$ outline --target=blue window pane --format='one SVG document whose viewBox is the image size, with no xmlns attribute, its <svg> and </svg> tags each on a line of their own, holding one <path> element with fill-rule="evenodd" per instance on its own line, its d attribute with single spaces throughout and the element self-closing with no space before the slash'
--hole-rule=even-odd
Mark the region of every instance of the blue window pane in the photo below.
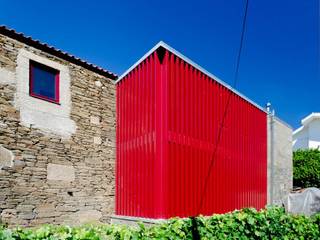
<svg viewBox="0 0 320 240">
<path fill-rule="evenodd" d="M 32 93 L 37 95 L 40 96 L 54 100 L 56 100 L 56 94 L 55 87 L 56 76 L 57 72 L 47 69 L 44 67 L 33 64 L 33 69 L 32 74 L 33 82 Z"/>
</svg>

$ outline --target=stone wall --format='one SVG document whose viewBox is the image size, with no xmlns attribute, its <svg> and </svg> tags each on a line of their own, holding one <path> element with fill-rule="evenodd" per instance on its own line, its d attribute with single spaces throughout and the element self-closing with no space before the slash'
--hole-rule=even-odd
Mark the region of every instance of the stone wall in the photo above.
<svg viewBox="0 0 320 240">
<path fill-rule="evenodd" d="M 114 198 L 115 136 L 115 86 L 111 80 L 79 66 L 70 63 L 2 35 L 0 37 L 0 151 L 5 154 L 0 155 L 0 221 L 13 225 L 18 225 L 32 226 L 44 223 L 60 223 L 77 224 L 89 221 L 107 221 L 114 210 Z M 62 66 L 70 81 L 70 107 L 63 117 L 72 123 L 72 129 L 66 134 L 45 127 L 44 121 L 39 125 L 26 121 L 21 121 L 25 100 L 19 97 L 19 63 L 25 68 L 24 63 L 19 61 L 21 51 Z M 33 107 L 34 112 L 28 116 L 38 116 L 34 121 L 41 120 L 48 114 L 38 114 L 38 107 Z M 64 128 L 64 121 L 52 121 L 47 125 L 56 124 L 60 130 Z M 37 104 L 49 104 L 38 100 Z M 56 106 L 59 112 L 59 105 Z"/>
<path fill-rule="evenodd" d="M 292 189 L 293 185 L 293 176 L 292 153 L 292 128 L 271 114 L 268 117 L 268 204 L 277 205 L 282 205 L 284 199 L 289 193 Z"/>
</svg>

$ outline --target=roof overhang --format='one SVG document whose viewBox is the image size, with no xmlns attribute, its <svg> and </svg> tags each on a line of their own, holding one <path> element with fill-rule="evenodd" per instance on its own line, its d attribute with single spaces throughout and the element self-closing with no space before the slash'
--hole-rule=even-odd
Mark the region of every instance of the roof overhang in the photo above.
<svg viewBox="0 0 320 240">
<path fill-rule="evenodd" d="M 312 121 L 316 120 L 320 120 L 320 113 L 314 112 L 310 114 L 306 117 L 301 120 L 301 122 L 302 126 L 293 131 L 293 136 L 300 133 L 301 132 L 307 127 L 308 127 L 308 123 L 309 125 Z"/>
<path fill-rule="evenodd" d="M 320 120 L 320 113 L 314 112 L 312 113 L 303 119 L 301 120 L 301 124 L 305 126 L 307 125 L 312 121 L 317 119 Z"/>
<path fill-rule="evenodd" d="M 40 50 L 67 61 L 85 68 L 91 71 L 95 72 L 112 80 L 116 80 L 117 79 L 117 75 L 113 73 L 98 66 L 88 62 L 68 53 L 47 44 L 34 39 L 21 33 L 15 31 L 15 30 L 7 28 L 6 26 L 2 25 L 0 25 L 0 34 L 16 40 L 30 46 Z"/>
<path fill-rule="evenodd" d="M 293 131 L 292 135 L 294 136 L 299 133 L 303 130 L 304 130 L 305 126 L 302 126 L 297 129 Z"/>
</svg>

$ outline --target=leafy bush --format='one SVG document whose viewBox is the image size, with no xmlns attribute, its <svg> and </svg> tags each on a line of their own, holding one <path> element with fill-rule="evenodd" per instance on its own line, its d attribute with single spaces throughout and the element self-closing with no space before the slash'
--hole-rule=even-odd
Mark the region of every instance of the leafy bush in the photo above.
<svg viewBox="0 0 320 240">
<path fill-rule="evenodd" d="M 314 218 L 310 218 L 301 215 L 297 216 L 290 215 L 285 213 L 284 209 L 280 208 L 270 208 L 258 212 L 253 209 L 245 209 L 228 214 L 222 215 L 214 215 L 208 218 L 199 218 L 200 225 L 198 228 L 200 232 L 201 239 L 319 239 L 319 227 Z"/>
<path fill-rule="evenodd" d="M 309 150 L 298 150 L 293 153 L 293 176 L 294 186 L 306 188 L 307 187 L 316 187 L 320 188 L 320 151 L 317 149 L 311 149 Z"/>
<path fill-rule="evenodd" d="M 184 219 L 174 218 L 165 223 L 152 226 L 148 228 L 141 224 L 137 228 L 117 225 L 90 225 L 78 227 L 59 226 L 45 225 L 36 229 L 20 228 L 14 229 L 0 228 L 0 239 L 7 240 L 19 239 L 20 240 L 29 240 L 33 239 L 38 240 L 42 239 L 51 240 L 85 240 L 112 239 L 116 240 L 155 239 L 193 239 L 193 234 L 192 229 L 196 227 L 200 238 L 204 240 L 211 239 L 319 239 L 320 215 L 310 218 L 301 215 L 297 216 L 286 214 L 282 208 L 270 208 L 259 211 L 252 209 L 245 209 L 221 215 L 214 215 L 210 217 L 197 217 L 194 221 L 188 218 Z"/>
</svg>

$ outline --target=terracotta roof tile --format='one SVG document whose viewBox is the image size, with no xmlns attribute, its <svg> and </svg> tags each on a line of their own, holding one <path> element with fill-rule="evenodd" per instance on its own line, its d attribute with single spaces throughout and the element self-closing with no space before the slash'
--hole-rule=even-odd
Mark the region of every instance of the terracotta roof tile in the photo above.
<svg viewBox="0 0 320 240">
<path fill-rule="evenodd" d="M 116 80 L 118 76 L 117 75 L 98 66 L 83 60 L 73 55 L 61 50 L 35 39 L 31 38 L 30 36 L 26 36 L 22 33 L 16 32 L 15 30 L 7 28 L 6 26 L 0 25 L 0 34 L 7 36 L 21 42 L 46 52 L 60 58 L 70 62 L 88 69 L 113 80 Z"/>
</svg>

